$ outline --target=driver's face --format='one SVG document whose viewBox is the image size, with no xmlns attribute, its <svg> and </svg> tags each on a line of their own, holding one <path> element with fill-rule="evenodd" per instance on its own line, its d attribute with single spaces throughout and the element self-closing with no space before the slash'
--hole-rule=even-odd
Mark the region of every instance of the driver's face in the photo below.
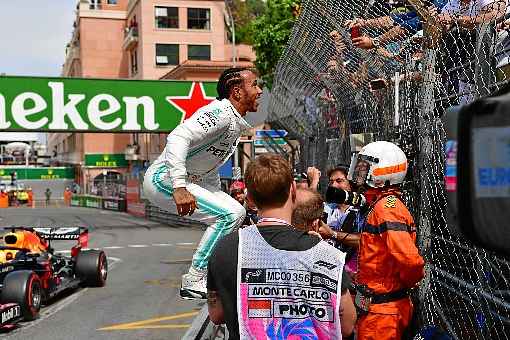
<svg viewBox="0 0 510 340">
<path fill-rule="evenodd" d="M 248 112 L 256 112 L 259 105 L 258 101 L 263 91 L 260 87 L 259 82 L 255 74 L 251 71 L 243 71 L 241 74 L 244 79 L 242 88 L 243 96 L 242 103 L 246 108 Z"/>
</svg>

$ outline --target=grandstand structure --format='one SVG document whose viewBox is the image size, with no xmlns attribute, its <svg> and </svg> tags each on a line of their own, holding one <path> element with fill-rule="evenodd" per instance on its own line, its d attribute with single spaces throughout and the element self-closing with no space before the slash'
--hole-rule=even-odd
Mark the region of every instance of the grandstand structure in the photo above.
<svg viewBox="0 0 510 340">
<path fill-rule="evenodd" d="M 303 169 L 312 165 L 325 169 L 337 164 L 349 162 L 353 137 L 368 136 L 373 139 L 393 141 L 403 149 L 409 159 L 409 171 L 404 187 L 404 197 L 418 224 L 420 250 L 426 261 L 426 275 L 416 294 L 418 320 L 414 328 L 430 325 L 441 327 L 455 339 L 508 339 L 510 335 L 510 260 L 499 255 L 473 245 L 458 232 L 453 211 L 448 203 L 448 195 L 456 190 L 454 184 L 445 182 L 446 171 L 455 171 L 455 141 L 445 129 L 445 113 L 501 88 L 510 81 L 510 40 L 506 1 L 493 1 L 498 6 L 485 9 L 476 8 L 473 0 L 468 7 L 452 7 L 452 1 L 392 0 L 306 0 L 287 47 L 276 69 L 268 120 L 273 128 L 287 129 L 290 139 L 300 140 L 300 156 L 296 167 Z M 361 35 L 371 38 L 379 37 L 380 48 L 364 49 L 354 46 L 347 23 L 360 18 L 366 26 L 361 26 Z M 453 18 L 458 14 L 469 19 L 448 21 L 447 13 Z M 435 5 L 436 12 L 426 10 L 425 5 Z M 389 40 L 390 31 L 399 33 Z"/>
</svg>

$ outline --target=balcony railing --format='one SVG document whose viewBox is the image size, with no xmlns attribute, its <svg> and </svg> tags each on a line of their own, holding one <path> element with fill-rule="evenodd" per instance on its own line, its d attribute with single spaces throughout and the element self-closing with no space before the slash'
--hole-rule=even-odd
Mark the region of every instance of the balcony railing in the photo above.
<svg viewBox="0 0 510 340">
<path fill-rule="evenodd" d="M 126 51 L 133 48 L 137 45 L 138 41 L 138 27 L 134 26 L 132 27 L 126 28 L 124 38 L 123 47 Z"/>
</svg>

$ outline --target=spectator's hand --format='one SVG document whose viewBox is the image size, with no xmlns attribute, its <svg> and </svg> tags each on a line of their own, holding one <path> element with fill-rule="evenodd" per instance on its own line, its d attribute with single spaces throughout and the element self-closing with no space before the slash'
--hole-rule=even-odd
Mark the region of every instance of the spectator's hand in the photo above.
<svg viewBox="0 0 510 340">
<path fill-rule="evenodd" d="M 329 239 L 333 237 L 333 231 L 328 225 L 321 221 L 321 225 L 319 228 L 318 232 L 324 240 L 325 239 Z"/>
<path fill-rule="evenodd" d="M 437 17 L 438 13 L 438 10 L 436 6 L 435 6 L 432 5 L 427 7 L 427 12 L 432 16 Z"/>
<path fill-rule="evenodd" d="M 330 59 L 327 64 L 327 73 L 332 72 L 336 71 L 336 70 L 338 66 L 338 62 L 334 59 Z"/>
<path fill-rule="evenodd" d="M 197 203 L 195 197 L 184 187 L 179 187 L 181 188 L 176 188 L 173 194 L 173 198 L 175 202 L 177 209 L 178 214 L 181 216 L 189 215 L 190 216 L 192 215 L 195 209 L 197 209 Z"/>
<path fill-rule="evenodd" d="M 344 23 L 344 27 L 350 28 L 355 27 L 363 27 L 366 23 L 365 19 L 357 18 L 356 19 L 350 20 L 346 20 Z"/>
<path fill-rule="evenodd" d="M 437 15 L 437 19 L 441 25 L 446 29 L 444 30 L 449 30 L 453 25 L 455 22 L 455 18 L 452 16 L 448 14 L 444 13 L 445 14 L 441 14 Z"/>
<path fill-rule="evenodd" d="M 477 25 L 473 18 L 469 16 L 461 16 L 453 20 L 457 23 L 457 24 L 463 28 L 469 29 L 470 30 L 475 29 Z"/>
<path fill-rule="evenodd" d="M 505 20 L 502 24 L 503 28 L 504 29 L 509 29 L 510 27 L 510 19 Z"/>
<path fill-rule="evenodd" d="M 363 49 L 370 49 L 374 48 L 374 46 L 371 38 L 367 36 L 360 36 L 360 37 L 352 39 L 353 45 L 356 47 Z"/>
<path fill-rule="evenodd" d="M 317 189 L 317 187 L 319 183 L 321 175 L 321 171 L 314 167 L 308 167 L 307 171 L 307 175 L 310 182 L 310 188 L 313 189 Z"/>
<path fill-rule="evenodd" d="M 322 239 L 322 237 L 318 232 L 314 231 L 308 231 L 308 234 L 314 236 L 318 237 L 318 238 Z"/>
<path fill-rule="evenodd" d="M 508 19 L 502 22 L 498 23 L 496 27 L 498 31 L 505 30 L 509 29 L 510 27 L 510 19 Z"/>
<path fill-rule="evenodd" d="M 339 55 L 341 56 L 346 49 L 346 45 L 344 41 L 341 39 L 339 40 L 334 41 L 335 48 L 337 55 Z"/>
</svg>

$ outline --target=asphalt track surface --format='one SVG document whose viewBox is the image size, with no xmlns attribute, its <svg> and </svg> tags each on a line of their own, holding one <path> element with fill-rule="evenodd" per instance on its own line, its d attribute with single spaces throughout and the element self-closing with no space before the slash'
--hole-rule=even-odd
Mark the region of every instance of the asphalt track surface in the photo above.
<svg viewBox="0 0 510 340">
<path fill-rule="evenodd" d="M 89 248 L 100 248 L 106 252 L 109 262 L 109 272 L 106 286 L 102 288 L 82 288 L 69 292 L 42 308 L 40 316 L 36 321 L 22 323 L 13 331 L 0 335 L 1 339 L 38 339 L 42 340 L 107 339 L 181 339 L 203 303 L 196 301 L 182 300 L 179 296 L 180 276 L 187 271 L 195 248 L 202 234 L 202 230 L 195 228 L 174 228 L 121 213 L 85 208 L 11 208 L 0 210 L 0 226 L 19 225 L 49 226 L 47 225 L 86 226 L 90 227 Z M 66 253 L 75 241 L 60 241 L 52 246 L 57 250 Z"/>
</svg>

